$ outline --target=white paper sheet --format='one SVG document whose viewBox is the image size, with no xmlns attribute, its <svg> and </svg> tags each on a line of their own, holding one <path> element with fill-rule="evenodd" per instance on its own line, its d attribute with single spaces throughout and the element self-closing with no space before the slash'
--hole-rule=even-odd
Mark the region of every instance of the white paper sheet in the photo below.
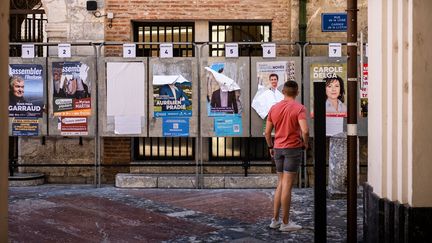
<svg viewBox="0 0 432 243">
<path fill-rule="evenodd" d="M 343 132 L 343 117 L 326 117 L 326 136 L 332 136 Z"/>
<path fill-rule="evenodd" d="M 240 88 L 238 84 L 232 79 L 223 74 L 219 73 L 208 67 L 205 67 L 206 70 L 210 72 L 211 72 L 215 79 L 218 83 L 220 87 L 221 91 L 227 92 L 229 91 L 240 90 Z"/>
<path fill-rule="evenodd" d="M 115 126 L 114 130 L 115 134 L 140 134 L 142 133 L 141 124 L 141 117 L 139 116 L 115 116 L 114 118 L 115 122 Z"/>
<path fill-rule="evenodd" d="M 153 78 L 153 85 L 161 85 L 170 84 L 179 83 L 190 82 L 181 75 L 154 75 Z"/>
<path fill-rule="evenodd" d="M 283 99 L 283 95 L 280 91 L 276 90 L 274 92 L 262 86 L 259 86 L 259 88 L 255 96 L 252 101 L 252 108 L 257 112 L 259 116 L 263 119 L 267 116 L 270 109 L 273 105 L 277 103 Z"/>
<path fill-rule="evenodd" d="M 144 63 L 124 62 L 109 62 L 107 65 L 107 116 L 144 116 L 145 112 L 144 103 L 145 92 L 144 83 Z"/>
</svg>

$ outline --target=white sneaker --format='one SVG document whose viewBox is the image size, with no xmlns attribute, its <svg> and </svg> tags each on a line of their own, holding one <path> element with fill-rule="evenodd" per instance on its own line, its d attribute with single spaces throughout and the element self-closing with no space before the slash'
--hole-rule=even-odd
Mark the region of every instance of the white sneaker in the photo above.
<svg viewBox="0 0 432 243">
<path fill-rule="evenodd" d="M 280 231 L 286 231 L 284 232 L 294 231 L 302 229 L 302 226 L 298 225 L 291 221 L 287 224 L 281 223 L 280 227 L 279 228 Z"/>
<path fill-rule="evenodd" d="M 271 224 L 269 226 L 270 228 L 275 229 L 279 228 L 280 227 L 282 222 L 279 220 L 277 221 L 273 218 L 272 217 Z"/>
</svg>

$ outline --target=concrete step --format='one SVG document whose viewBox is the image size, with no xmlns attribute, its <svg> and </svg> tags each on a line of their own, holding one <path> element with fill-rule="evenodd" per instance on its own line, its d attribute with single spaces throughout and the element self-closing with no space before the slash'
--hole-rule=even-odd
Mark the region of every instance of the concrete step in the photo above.
<svg viewBox="0 0 432 243">
<path fill-rule="evenodd" d="M 221 188 L 231 189 L 238 188 L 275 188 L 277 184 L 277 174 L 251 174 L 246 177 L 241 174 L 227 174 L 229 175 L 208 174 L 202 175 L 197 178 L 197 174 L 136 174 L 120 173 L 116 175 L 115 186 L 121 188 L 210 188 L 214 189 Z"/>
<path fill-rule="evenodd" d="M 45 175 L 40 173 L 14 173 L 14 175 L 8 177 L 9 183 L 9 187 L 14 187 L 35 186 L 44 184 L 45 179 Z"/>
</svg>

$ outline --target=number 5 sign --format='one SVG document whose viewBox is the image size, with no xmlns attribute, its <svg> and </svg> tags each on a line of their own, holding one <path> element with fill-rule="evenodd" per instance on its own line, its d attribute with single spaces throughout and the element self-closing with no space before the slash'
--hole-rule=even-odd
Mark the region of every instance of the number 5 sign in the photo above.
<svg viewBox="0 0 432 243">
<path fill-rule="evenodd" d="M 225 57 L 235 58 L 238 57 L 238 43 L 227 43 L 229 44 L 225 44 Z"/>
<path fill-rule="evenodd" d="M 328 48 L 329 46 L 329 57 L 342 57 L 342 47 L 341 43 L 329 43 Z"/>
<path fill-rule="evenodd" d="M 276 44 L 274 43 L 268 43 L 260 45 L 262 46 L 263 54 L 263 58 L 275 58 L 276 56 Z"/>
</svg>

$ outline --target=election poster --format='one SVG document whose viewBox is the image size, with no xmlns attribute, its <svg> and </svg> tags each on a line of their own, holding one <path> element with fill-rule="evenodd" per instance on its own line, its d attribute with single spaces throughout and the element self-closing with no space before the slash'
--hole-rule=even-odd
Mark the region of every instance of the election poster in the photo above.
<svg viewBox="0 0 432 243">
<path fill-rule="evenodd" d="M 347 113 L 347 108 L 346 104 L 347 98 L 346 91 L 347 83 L 347 72 L 346 63 L 315 63 L 310 65 L 310 75 L 311 85 L 310 83 L 311 90 L 310 94 L 311 100 L 310 100 L 312 116 L 313 118 L 313 83 L 318 81 L 319 82 L 326 81 L 326 117 L 346 117 Z"/>
<path fill-rule="evenodd" d="M 91 116 L 91 80 L 88 79 L 88 74 L 89 68 L 86 64 L 79 62 L 52 62 L 52 69 L 53 91 L 53 106 L 54 116 Z"/>
<path fill-rule="evenodd" d="M 39 119 L 37 118 L 13 118 L 12 121 L 12 136 L 38 136 L 39 134 Z"/>
<path fill-rule="evenodd" d="M 41 118 L 44 106 L 44 90 L 43 86 L 44 82 L 43 76 L 43 69 L 42 65 L 36 64 L 9 64 L 9 104 L 8 108 L 9 112 L 9 117 L 28 117 Z"/>
<path fill-rule="evenodd" d="M 154 75 L 153 78 L 154 117 L 188 117 L 192 116 L 192 82 L 184 77 L 181 73 L 177 75 Z"/>
<path fill-rule="evenodd" d="M 368 113 L 368 64 L 366 63 L 364 64 L 363 65 L 362 71 L 363 73 L 363 78 L 361 82 L 360 93 L 360 113 L 361 117 L 367 117 Z"/>
<path fill-rule="evenodd" d="M 59 117 L 59 123 L 61 134 L 61 135 L 66 136 L 84 136 L 88 135 L 88 121 L 87 117 Z"/>
<path fill-rule="evenodd" d="M 282 93 L 283 86 L 285 82 L 291 80 L 295 80 L 295 65 L 294 61 L 277 61 L 273 62 L 257 62 L 257 78 L 258 82 L 257 87 L 257 91 L 252 101 L 252 107 L 263 120 L 264 120 L 272 106 L 282 100 L 284 97 Z"/>
<path fill-rule="evenodd" d="M 207 84 L 207 107 L 208 117 L 218 116 L 233 115 L 240 116 L 242 112 L 242 104 L 240 100 L 241 92 L 240 86 L 236 83 L 236 76 L 237 68 L 235 63 L 231 63 L 215 62 L 217 63 L 212 63 L 209 67 L 205 67 L 206 72 Z"/>
<path fill-rule="evenodd" d="M 325 89 L 327 99 L 325 104 L 326 110 L 326 136 L 332 136 L 344 132 L 344 119 L 347 115 L 347 107 L 346 103 L 347 99 L 346 91 L 347 83 L 347 70 L 346 63 L 315 63 L 310 66 L 311 93 L 310 98 L 311 96 L 311 117 L 313 118 L 313 82 L 326 82 Z"/>
</svg>

